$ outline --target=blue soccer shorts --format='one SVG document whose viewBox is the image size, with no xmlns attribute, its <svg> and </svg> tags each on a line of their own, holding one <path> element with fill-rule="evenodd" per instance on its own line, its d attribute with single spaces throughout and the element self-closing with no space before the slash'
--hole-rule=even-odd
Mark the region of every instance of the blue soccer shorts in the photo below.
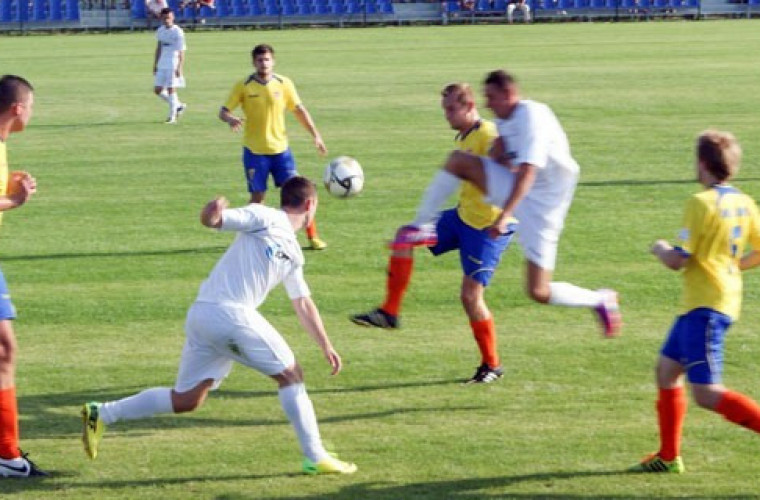
<svg viewBox="0 0 760 500">
<path fill-rule="evenodd" d="M 16 311 L 11 301 L 10 295 L 5 278 L 1 270 L 0 273 L 0 320 L 12 320 L 16 318 Z"/>
<path fill-rule="evenodd" d="M 269 155 L 252 153 L 248 148 L 243 147 L 243 163 L 249 192 L 263 192 L 267 190 L 268 176 L 272 175 L 276 187 L 280 187 L 283 183 L 292 177 L 298 175 L 295 162 L 294 156 L 289 148 L 281 153 Z"/>
<path fill-rule="evenodd" d="M 708 308 L 697 308 L 683 315 L 677 317 L 661 349 L 661 354 L 681 364 L 684 368 L 690 383 L 697 384 L 717 384 L 721 382 L 723 367 L 723 348 L 725 336 L 733 320 L 728 316 Z"/>
<path fill-rule="evenodd" d="M 435 246 L 430 247 L 430 251 L 437 256 L 459 248 L 461 266 L 465 275 L 475 280 L 484 286 L 488 286 L 492 276 L 500 261 L 502 253 L 507 249 L 513 237 L 513 233 L 503 235 L 494 239 L 489 236 L 487 229 L 475 229 L 464 222 L 459 216 L 456 207 L 442 212 L 436 226 L 438 242 Z"/>
</svg>

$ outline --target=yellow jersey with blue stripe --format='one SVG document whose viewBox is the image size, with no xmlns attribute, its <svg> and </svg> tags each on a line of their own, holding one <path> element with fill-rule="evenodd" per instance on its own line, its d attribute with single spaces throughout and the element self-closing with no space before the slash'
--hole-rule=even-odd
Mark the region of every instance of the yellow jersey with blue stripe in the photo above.
<svg viewBox="0 0 760 500">
<path fill-rule="evenodd" d="M 709 308 L 727 315 L 736 321 L 740 314 L 742 295 L 742 279 L 739 263 L 742 256 L 746 253 L 748 246 L 760 251 L 760 220 L 757 206 L 753 199 L 735 188 L 727 185 L 716 185 L 690 197 L 686 204 L 683 228 L 679 237 L 681 244 L 679 248 L 688 258 L 683 271 L 684 283 L 683 301 L 686 312 L 701 307 Z"/>
<path fill-rule="evenodd" d="M 276 74 L 267 82 L 260 81 L 255 74 L 235 84 L 224 106 L 227 110 L 232 111 L 240 105 L 245 116 L 243 143 L 251 152 L 258 154 L 280 154 L 288 148 L 284 111 L 293 111 L 301 102 L 293 83 L 289 78 Z"/>
<path fill-rule="evenodd" d="M 8 174 L 7 152 L 6 145 L 3 141 L 0 141 L 0 196 L 4 196 L 7 194 Z M 3 212 L 0 211 L 0 224 L 2 221 Z"/>
<path fill-rule="evenodd" d="M 466 181 L 462 183 L 457 211 L 463 222 L 476 229 L 483 229 L 491 225 L 501 212 L 501 208 L 488 204 L 483 200 L 484 194 L 472 183 Z M 455 138 L 455 142 L 458 149 L 480 156 L 487 156 L 493 140 L 498 136 L 497 128 L 492 122 L 485 120 L 479 120 L 471 129 L 466 132 L 458 134 Z"/>
</svg>

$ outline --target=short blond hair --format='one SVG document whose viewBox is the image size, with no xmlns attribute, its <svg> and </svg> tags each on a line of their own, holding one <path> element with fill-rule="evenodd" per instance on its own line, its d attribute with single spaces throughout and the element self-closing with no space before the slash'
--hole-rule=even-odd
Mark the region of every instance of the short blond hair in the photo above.
<svg viewBox="0 0 760 500">
<path fill-rule="evenodd" d="M 447 85 L 441 92 L 441 96 L 445 98 L 451 96 L 455 97 L 457 102 L 464 105 L 475 104 L 475 99 L 474 94 L 470 85 L 463 82 L 455 82 Z"/>
<path fill-rule="evenodd" d="M 730 132 L 708 129 L 699 134 L 697 141 L 696 152 L 698 160 L 702 162 L 708 172 L 721 182 L 731 178 L 738 173 L 740 167 L 742 151 L 740 146 L 734 135 Z"/>
</svg>

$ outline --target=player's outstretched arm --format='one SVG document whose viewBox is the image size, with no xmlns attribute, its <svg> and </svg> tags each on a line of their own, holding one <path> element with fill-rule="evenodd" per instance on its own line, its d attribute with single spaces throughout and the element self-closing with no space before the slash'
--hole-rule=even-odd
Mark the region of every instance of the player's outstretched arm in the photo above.
<svg viewBox="0 0 760 500">
<path fill-rule="evenodd" d="M 683 253 L 683 251 L 674 247 L 664 240 L 657 240 L 652 246 L 650 251 L 668 268 L 674 270 L 679 270 L 685 266 L 689 257 Z"/>
<path fill-rule="evenodd" d="M 760 253 L 754 250 L 740 259 L 740 270 L 746 270 L 751 269 L 760 265 Z"/>
<path fill-rule="evenodd" d="M 298 120 L 307 131 L 312 135 L 315 146 L 321 155 L 327 155 L 327 149 L 319 132 L 315 125 L 311 116 L 306 107 L 301 104 L 295 108 L 294 113 Z"/>
<path fill-rule="evenodd" d="M 298 318 L 304 328 L 319 346 L 332 369 L 331 374 L 335 375 L 340 372 L 342 366 L 342 362 L 340 357 L 333 347 L 328 337 L 326 332 L 318 310 L 312 299 L 307 296 L 294 299 L 291 302 Z"/>
<path fill-rule="evenodd" d="M 208 202 L 201 211 L 200 218 L 202 224 L 207 227 L 214 228 L 219 228 L 222 224 L 222 214 L 229 204 L 226 198 L 220 197 Z"/>
</svg>

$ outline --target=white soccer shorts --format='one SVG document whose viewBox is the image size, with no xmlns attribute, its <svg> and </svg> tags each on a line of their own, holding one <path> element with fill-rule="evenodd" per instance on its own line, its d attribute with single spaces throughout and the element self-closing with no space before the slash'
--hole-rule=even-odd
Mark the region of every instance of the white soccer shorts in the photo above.
<svg viewBox="0 0 760 500">
<path fill-rule="evenodd" d="M 555 178 L 551 186 L 534 186 L 529 195 L 520 202 L 515 210 L 514 216 L 519 220 L 518 233 L 519 239 L 525 258 L 545 270 L 554 270 L 556 263 L 557 249 L 565 218 L 572 201 L 577 180 L 577 175 L 568 173 L 566 177 Z M 511 193 L 515 182 L 515 174 L 502 165 L 487 157 L 481 157 L 485 172 L 488 192 L 486 201 L 501 208 Z"/>
<path fill-rule="evenodd" d="M 254 369 L 268 376 L 277 375 L 295 363 L 294 354 L 284 339 L 262 315 L 250 307 L 224 305 L 201 302 L 195 302 L 188 312 L 185 327 L 186 337 L 174 390 L 181 393 L 189 391 L 203 381 L 209 379 L 215 380 L 212 389 L 217 389 L 223 380 L 230 372 L 234 361 Z"/>
<path fill-rule="evenodd" d="M 185 88 L 185 81 L 184 76 L 176 77 L 176 72 L 172 69 L 164 69 L 158 68 L 154 76 L 154 86 L 164 88 Z"/>
</svg>

